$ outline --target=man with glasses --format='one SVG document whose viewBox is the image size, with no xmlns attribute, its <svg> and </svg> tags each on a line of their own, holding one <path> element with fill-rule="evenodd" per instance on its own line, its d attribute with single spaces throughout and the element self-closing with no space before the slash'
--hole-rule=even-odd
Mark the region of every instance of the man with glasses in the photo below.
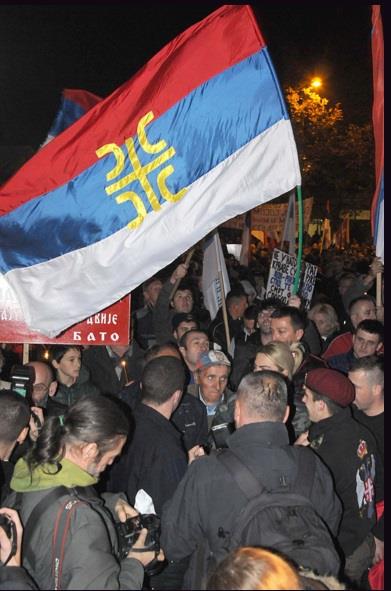
<svg viewBox="0 0 391 591">
<path fill-rule="evenodd" d="M 52 369 L 50 365 L 42 361 L 35 361 L 27 364 L 26 365 L 34 368 L 35 374 L 35 378 L 33 386 L 32 399 L 35 406 L 44 409 L 44 416 L 60 416 L 64 414 L 67 409 L 67 407 L 53 399 L 56 393 L 58 385 Z"/>
</svg>

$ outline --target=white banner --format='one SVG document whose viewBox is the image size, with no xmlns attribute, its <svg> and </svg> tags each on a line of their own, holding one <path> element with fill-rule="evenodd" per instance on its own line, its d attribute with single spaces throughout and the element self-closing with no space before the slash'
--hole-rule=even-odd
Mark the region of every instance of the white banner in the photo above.
<svg viewBox="0 0 391 591">
<path fill-rule="evenodd" d="M 203 250 L 204 250 L 202 280 L 202 288 L 204 303 L 213 320 L 222 304 L 223 298 L 223 292 L 225 296 L 230 290 L 230 284 L 218 232 L 214 232 L 208 238 L 204 240 Z M 223 281 L 223 289 L 222 291 L 221 277 Z"/>
</svg>

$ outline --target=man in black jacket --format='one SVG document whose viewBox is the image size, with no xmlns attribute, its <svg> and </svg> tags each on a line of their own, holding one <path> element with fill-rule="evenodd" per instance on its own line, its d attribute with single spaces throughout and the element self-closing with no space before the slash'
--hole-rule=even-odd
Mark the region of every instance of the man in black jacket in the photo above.
<svg viewBox="0 0 391 591">
<path fill-rule="evenodd" d="M 366 426 L 374 436 L 376 441 L 382 465 L 384 468 L 384 361 L 382 356 L 373 355 L 355 360 L 348 375 L 355 388 L 355 398 L 353 408 L 353 415 L 356 420 Z M 374 563 L 384 558 L 384 521 L 382 516 L 373 529 L 376 548 L 375 550 Z M 379 495 L 377 495 L 377 500 L 380 500 Z"/>
<path fill-rule="evenodd" d="M 163 509 L 161 543 L 167 558 L 175 560 L 191 557 L 190 565 L 185 578 L 185 589 L 200 589 L 197 548 L 202 548 L 206 542 L 212 553 L 219 553 L 225 545 L 240 511 L 249 501 L 231 474 L 213 453 L 207 457 L 199 459 L 190 466 L 172 498 Z M 280 489 L 282 480 L 288 487 L 295 481 L 298 471 L 298 457 L 291 452 L 285 422 L 289 413 L 287 402 L 287 387 L 283 377 L 274 372 L 265 371 L 249 374 L 243 378 L 239 386 L 235 406 L 235 422 L 237 429 L 227 440 L 228 446 L 251 471 L 254 475 L 266 483 L 270 490 Z M 341 506 L 334 492 L 332 479 L 327 469 L 317 457 L 310 500 L 315 504 L 318 513 L 328 525 L 335 535 L 340 520 Z M 201 575 L 206 575 L 204 563 Z"/>
<path fill-rule="evenodd" d="M 151 497 L 157 514 L 161 513 L 164 502 L 171 497 L 187 468 L 188 460 L 183 444 L 180 433 L 170 421 L 171 416 L 178 406 L 182 396 L 185 379 L 184 366 L 178 358 L 164 356 L 153 359 L 145 366 L 142 377 L 141 404 L 136 405 L 134 412 L 135 429 L 126 451 L 121 460 L 121 482 L 117 480 L 115 484 L 116 489 L 112 488 L 113 492 L 126 490 L 130 503 L 134 505 L 137 493 L 141 488 Z"/>
<path fill-rule="evenodd" d="M 354 420 L 349 407 L 355 397 L 354 387 L 347 377 L 335 370 L 318 368 L 309 372 L 306 377 L 303 400 L 307 408 L 312 423 L 308 433 L 308 442 L 303 436 L 297 443 L 309 444 L 328 467 L 333 475 L 336 491 L 343 504 L 343 512 L 341 524 L 338 534 L 338 541 L 345 557 L 345 575 L 351 582 L 359 584 L 363 575 L 372 564 L 374 556 L 375 544 L 371 530 L 376 523 L 375 506 L 375 495 L 376 473 L 379 467 L 376 458 L 378 453 L 375 440 L 368 429 Z"/>
<path fill-rule="evenodd" d="M 130 503 L 134 506 L 137 493 L 142 489 L 151 497 L 157 514 L 161 515 L 163 505 L 174 493 L 188 466 L 203 450 L 197 445 L 186 453 L 180 433 L 170 421 L 171 416 L 178 406 L 181 399 L 185 382 L 185 373 L 183 364 L 179 359 L 164 356 L 153 359 L 145 366 L 142 377 L 141 403 L 134 409 L 135 431 L 125 456 L 121 463 L 123 474 L 126 480 L 126 488 L 120 489 L 126 491 Z M 163 573 L 154 579 L 154 584 L 166 589 L 180 588 L 185 564 L 171 562 Z"/>
</svg>

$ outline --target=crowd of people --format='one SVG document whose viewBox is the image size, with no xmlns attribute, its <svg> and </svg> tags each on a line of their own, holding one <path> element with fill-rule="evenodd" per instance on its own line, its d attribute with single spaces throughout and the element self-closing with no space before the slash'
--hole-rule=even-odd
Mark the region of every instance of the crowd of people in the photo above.
<svg viewBox="0 0 391 591">
<path fill-rule="evenodd" d="M 201 288 L 202 258 L 197 252 L 188 265 L 179 261 L 148 280 L 132 294 L 132 331 L 129 344 L 104 346 L 50 345 L 47 360 L 41 346 L 33 346 L 28 364 L 31 388 L 25 398 L 12 388 L 14 368 L 22 362 L 14 348 L 5 344 L 0 348 L 0 495 L 0 589 L 370 589 L 369 572 L 384 560 L 383 501 L 384 432 L 384 307 L 376 303 L 376 277 L 384 269 L 369 247 L 356 245 L 347 251 L 306 249 L 306 259 L 319 267 L 310 310 L 306 313 L 300 295 L 292 295 L 287 303 L 265 296 L 271 251 L 258 248 L 247 268 L 226 253 L 231 290 L 226 296 L 226 320 L 222 308 L 213 319 L 203 304 Z"/>
</svg>

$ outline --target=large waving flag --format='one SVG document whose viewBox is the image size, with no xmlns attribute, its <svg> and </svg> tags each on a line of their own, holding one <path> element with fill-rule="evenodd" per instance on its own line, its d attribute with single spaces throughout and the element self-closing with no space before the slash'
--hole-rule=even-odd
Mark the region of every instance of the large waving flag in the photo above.
<svg viewBox="0 0 391 591">
<path fill-rule="evenodd" d="M 79 89 L 63 89 L 60 106 L 46 139 L 42 145 L 42 147 L 48 143 L 67 128 L 98 103 L 102 99 L 91 92 Z"/>
<path fill-rule="evenodd" d="M 224 5 L 174 39 L 146 64 L 134 77 L 93 108 L 36 154 L 0 191 L 0 269 L 17 295 L 29 326 L 50 336 L 115 302 L 176 258 L 221 223 L 290 190 L 300 183 L 300 169 L 290 121 L 268 52 L 249 5 Z"/>
<path fill-rule="evenodd" d="M 373 71 L 373 124 L 375 140 L 375 164 L 376 186 L 371 209 L 372 228 L 376 250 L 376 256 L 380 257 L 384 264 L 384 48 L 383 31 L 380 5 L 372 5 L 372 49 Z"/>
</svg>

